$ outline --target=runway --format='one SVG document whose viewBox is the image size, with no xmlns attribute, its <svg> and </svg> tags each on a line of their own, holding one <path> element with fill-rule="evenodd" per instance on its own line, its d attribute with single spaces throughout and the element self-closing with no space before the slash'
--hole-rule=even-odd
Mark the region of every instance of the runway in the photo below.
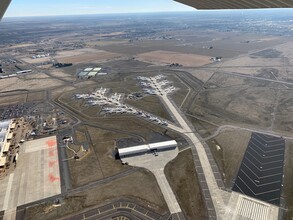
<svg viewBox="0 0 293 220">
<path fill-rule="evenodd" d="M 16 209 L 18 206 L 60 194 L 61 192 L 58 155 L 56 137 L 50 137 L 27 142 L 21 146 L 16 168 L 13 173 L 7 176 L 2 180 L 0 182 L 0 208 L 5 211 L 4 214 L 4 219 L 15 219 L 16 213 Z"/>
</svg>

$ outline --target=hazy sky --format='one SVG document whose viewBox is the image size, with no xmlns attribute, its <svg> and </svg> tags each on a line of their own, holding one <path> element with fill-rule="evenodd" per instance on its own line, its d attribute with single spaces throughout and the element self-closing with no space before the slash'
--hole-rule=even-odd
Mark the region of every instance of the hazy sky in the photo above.
<svg viewBox="0 0 293 220">
<path fill-rule="evenodd" d="M 195 9 L 173 1 L 174 0 L 52 0 L 48 1 L 40 0 L 13 0 L 5 15 L 7 17 L 37 16 L 60 15 L 90 14 L 113 13 L 141 12 L 152 12 L 175 11 L 191 11 Z"/>
</svg>

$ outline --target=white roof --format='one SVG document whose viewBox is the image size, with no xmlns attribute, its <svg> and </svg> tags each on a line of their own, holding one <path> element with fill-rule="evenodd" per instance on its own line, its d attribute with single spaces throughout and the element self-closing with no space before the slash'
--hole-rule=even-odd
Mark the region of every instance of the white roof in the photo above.
<svg viewBox="0 0 293 220">
<path fill-rule="evenodd" d="M 10 121 L 11 120 L 7 120 L 3 121 L 0 121 L 0 128 L 8 129 L 7 128 L 9 127 Z"/>
<path fill-rule="evenodd" d="M 160 148 L 170 146 L 177 146 L 177 142 L 174 140 L 170 140 L 172 141 L 167 141 L 155 143 L 149 144 L 149 148 L 152 149 Z"/>
<path fill-rule="evenodd" d="M 88 74 L 88 72 L 81 72 L 77 75 L 82 76 L 84 76 Z"/>
<path fill-rule="evenodd" d="M 89 71 L 88 76 L 94 76 L 98 73 L 94 71 L 90 72 Z"/>
<path fill-rule="evenodd" d="M 94 68 L 94 71 L 99 71 L 103 69 L 99 67 L 98 68 Z"/>
<path fill-rule="evenodd" d="M 7 132 L 5 131 L 1 131 L 0 134 L 0 142 L 4 142 L 4 140 L 6 136 Z"/>
<path fill-rule="evenodd" d="M 128 154 L 136 152 L 145 152 L 149 150 L 149 149 L 148 145 L 140 145 L 138 146 L 130 147 L 126 148 L 118 149 L 119 154 L 124 155 L 124 154 Z"/>
<path fill-rule="evenodd" d="M 170 140 L 172 141 L 167 141 L 155 143 L 147 145 L 142 145 L 130 147 L 118 149 L 119 155 L 122 156 L 136 153 L 140 153 L 144 152 L 146 153 L 151 150 L 154 149 L 158 149 L 158 150 L 163 148 L 170 147 L 175 147 L 177 146 L 177 142 L 174 140 Z"/>
</svg>

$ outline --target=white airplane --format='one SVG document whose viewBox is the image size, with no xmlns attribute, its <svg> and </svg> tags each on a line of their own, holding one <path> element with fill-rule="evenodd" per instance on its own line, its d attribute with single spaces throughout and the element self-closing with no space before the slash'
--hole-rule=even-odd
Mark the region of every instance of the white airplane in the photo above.
<svg viewBox="0 0 293 220">
<path fill-rule="evenodd" d="M 77 94 L 74 96 L 78 99 L 84 99 L 89 98 L 89 95 L 87 94 Z"/>
</svg>

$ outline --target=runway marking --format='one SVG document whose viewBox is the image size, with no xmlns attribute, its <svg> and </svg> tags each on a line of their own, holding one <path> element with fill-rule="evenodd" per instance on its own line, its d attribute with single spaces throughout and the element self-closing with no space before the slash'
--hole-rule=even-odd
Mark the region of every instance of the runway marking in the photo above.
<svg viewBox="0 0 293 220">
<path fill-rule="evenodd" d="M 48 176 L 50 182 L 52 183 L 56 181 L 60 181 L 60 177 L 58 177 L 54 176 L 51 172 Z"/>
<path fill-rule="evenodd" d="M 55 147 L 57 143 L 56 140 L 50 140 L 46 141 L 46 143 L 49 148 L 51 148 Z"/>
<path fill-rule="evenodd" d="M 48 156 L 50 157 L 54 157 L 55 155 L 54 151 L 56 150 L 51 149 L 50 151 L 49 149 Z"/>
<path fill-rule="evenodd" d="M 49 167 L 53 167 L 56 163 L 58 163 L 56 160 L 54 161 L 49 161 L 48 164 Z"/>
</svg>

